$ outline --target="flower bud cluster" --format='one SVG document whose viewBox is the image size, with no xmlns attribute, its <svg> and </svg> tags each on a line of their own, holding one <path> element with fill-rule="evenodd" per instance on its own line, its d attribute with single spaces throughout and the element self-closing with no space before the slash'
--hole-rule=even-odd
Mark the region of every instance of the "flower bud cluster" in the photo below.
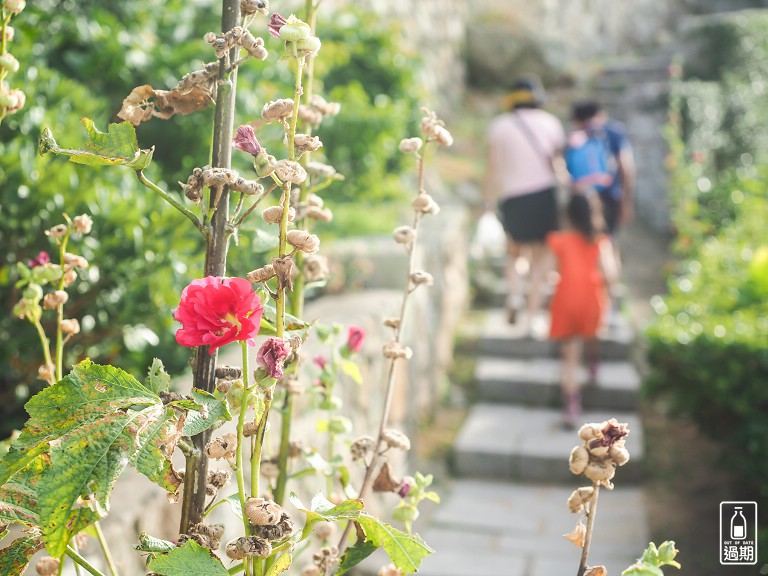
<svg viewBox="0 0 768 576">
<path fill-rule="evenodd" d="M 221 541 L 225 528 L 223 524 L 219 524 L 207 525 L 202 523 L 198 523 L 191 526 L 188 534 L 181 534 L 177 542 L 177 546 L 181 546 L 187 541 L 192 540 L 201 546 L 212 550 L 216 550 L 220 547 Z"/>
<path fill-rule="evenodd" d="M 578 475 L 582 473 L 596 484 L 601 484 L 609 489 L 613 488 L 610 480 L 614 477 L 617 466 L 622 466 L 629 461 L 629 454 L 625 447 L 625 438 L 629 431 L 627 424 L 619 423 L 615 418 L 601 423 L 592 423 L 583 425 L 579 431 L 579 436 L 583 443 L 572 450 L 569 460 L 569 466 L 572 473 Z"/>
<path fill-rule="evenodd" d="M 453 145 L 453 138 L 449 131 L 444 126 L 444 122 L 437 118 L 436 112 L 423 108 L 422 111 L 425 115 L 421 120 L 420 127 L 423 134 L 427 137 L 428 141 L 435 141 L 438 145 L 449 146 Z"/>
<path fill-rule="evenodd" d="M 212 32 L 208 32 L 204 37 L 205 41 L 213 47 L 218 58 L 224 58 L 233 47 L 241 47 L 251 56 L 263 61 L 267 58 L 268 53 L 264 45 L 264 40 L 259 37 L 254 37 L 252 33 L 247 29 L 240 26 L 235 26 L 228 31 L 218 35 Z"/>
</svg>

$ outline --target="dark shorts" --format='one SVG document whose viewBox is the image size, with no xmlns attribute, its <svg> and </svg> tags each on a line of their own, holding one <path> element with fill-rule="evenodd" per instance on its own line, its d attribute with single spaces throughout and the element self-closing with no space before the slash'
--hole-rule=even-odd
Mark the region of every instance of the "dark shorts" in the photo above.
<svg viewBox="0 0 768 576">
<path fill-rule="evenodd" d="M 600 194 L 600 198 L 603 209 L 603 213 L 606 229 L 605 231 L 610 235 L 615 235 L 618 231 L 621 221 L 621 199 L 618 199 L 611 196 Z"/>
<path fill-rule="evenodd" d="M 555 186 L 544 190 L 528 194 L 506 198 L 499 203 L 499 216 L 507 236 L 513 240 L 521 243 L 544 242 L 548 233 L 558 230 L 558 210 Z"/>
</svg>

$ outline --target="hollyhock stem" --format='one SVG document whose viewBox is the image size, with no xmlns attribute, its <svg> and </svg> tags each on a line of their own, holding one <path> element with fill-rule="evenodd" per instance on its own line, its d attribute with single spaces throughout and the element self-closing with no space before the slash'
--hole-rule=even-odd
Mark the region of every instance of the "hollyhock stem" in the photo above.
<svg viewBox="0 0 768 576">
<path fill-rule="evenodd" d="M 212 153 L 212 166 L 226 168 L 231 166 L 231 144 L 234 122 L 237 70 L 226 71 L 224 58 L 221 62 L 214 118 Z M 210 438 L 212 431 L 208 430 L 192 438 L 196 449 L 194 455 L 187 458 L 186 468 L 187 476 L 192 476 L 184 484 L 184 489 L 180 529 L 180 533 L 187 533 L 190 526 L 202 521 L 205 507 L 208 460 L 204 449 Z M 209 232 L 206 236 L 205 276 L 224 276 L 226 272 L 226 263 L 228 246 L 231 235 L 231 228 L 228 224 L 229 216 L 229 190 L 225 187 L 219 200 L 217 209 L 211 216 Z M 196 348 L 193 370 L 193 383 L 196 388 L 212 393 L 215 387 L 215 368 L 218 354 L 209 354 L 205 346 Z M 240 0 L 222 0 L 222 32 L 227 32 L 240 22 Z M 233 47 L 229 60 L 235 60 L 237 49 Z M 212 210 L 214 198 L 209 198 L 209 206 Z"/>
<path fill-rule="evenodd" d="M 372 457 L 366 468 L 364 478 L 358 494 L 358 498 L 364 499 L 372 483 L 375 470 L 378 466 L 380 455 L 379 447 L 381 446 L 384 432 L 388 424 L 394 394 L 395 382 L 395 367 L 397 359 L 391 359 L 389 363 L 384 403 L 379 424 L 378 432 Z M 399 325 L 395 331 L 395 339 L 398 344 L 402 344 L 402 337 L 406 310 L 411 292 L 410 287 L 410 276 L 413 271 L 415 263 L 415 249 L 418 236 L 418 230 L 422 215 L 419 211 L 415 211 L 412 227 L 414 231 L 414 237 L 408 248 L 408 257 L 406 281 L 400 308 Z M 423 153 L 417 157 L 418 177 L 418 194 L 424 194 L 424 166 Z M 346 541 L 353 525 L 350 521 L 346 527 L 341 537 L 338 547 L 340 551 L 344 550 Z"/>
<path fill-rule="evenodd" d="M 63 317 L 63 304 L 58 304 L 57 309 L 56 336 L 55 345 L 55 381 L 60 381 L 63 377 L 63 342 L 61 324 Z M 63 237 L 59 247 L 59 261 L 63 271 L 64 267 L 66 250 L 71 230 L 71 226 L 69 226 L 66 233 Z M 63 273 L 57 284 L 57 290 L 63 290 L 65 281 Z"/>
<path fill-rule="evenodd" d="M 39 337 L 41 344 L 43 352 L 44 360 L 46 365 L 52 365 L 52 359 L 50 351 L 50 342 L 41 323 L 39 319 L 35 319 L 33 323 L 35 327 Z M 55 380 L 53 382 L 49 380 L 48 384 L 53 384 Z M 55 375 L 51 375 L 51 379 L 54 379 Z"/>
<path fill-rule="evenodd" d="M 600 482 L 594 482 L 593 488 L 594 488 L 593 494 L 589 503 L 587 522 L 586 531 L 583 549 L 578 571 L 576 576 L 583 576 L 587 568 L 587 563 L 591 539 L 593 532 L 595 518 L 600 486 Z"/>
<path fill-rule="evenodd" d="M 246 447 L 244 441 L 243 431 L 248 409 L 248 401 L 250 394 L 247 384 L 247 342 L 241 342 L 243 349 L 243 389 L 237 427 L 236 474 L 238 489 L 238 494 L 240 503 L 245 535 L 250 535 L 250 528 L 249 521 L 246 511 L 246 503 L 247 497 L 245 489 L 244 472 L 244 459 L 243 454 Z M 246 576 L 251 576 L 251 563 L 248 558 L 244 563 Z M 253 497 L 256 493 L 252 492 Z"/>
<path fill-rule="evenodd" d="M 279 471 L 274 494 L 274 501 L 280 505 L 284 500 L 288 474 L 288 459 L 291 423 L 293 414 L 293 398 L 291 393 L 286 393 L 285 403 L 281 411 L 281 441 L 278 465 Z M 295 149 L 294 145 L 299 108 L 302 95 L 302 79 L 305 57 L 295 59 L 297 67 L 294 92 L 294 104 L 288 132 L 288 155 L 290 160 L 295 160 Z M 280 223 L 279 242 L 279 252 L 281 256 L 285 254 L 287 245 L 286 238 L 288 223 L 291 183 L 284 183 L 283 188 L 282 204 L 283 210 Z M 276 325 L 276 335 L 280 338 L 284 337 L 285 331 L 285 322 L 286 300 L 285 291 L 282 286 L 278 286 L 278 297 L 276 303 L 277 320 Z M 293 304 L 294 315 L 301 310 L 302 305 L 298 303 L 304 298 L 300 288 L 298 293 L 294 293 Z M 266 421 L 269 409 L 267 407 L 264 417 Z M 301 286 L 300 274 L 296 286 Z"/>
</svg>

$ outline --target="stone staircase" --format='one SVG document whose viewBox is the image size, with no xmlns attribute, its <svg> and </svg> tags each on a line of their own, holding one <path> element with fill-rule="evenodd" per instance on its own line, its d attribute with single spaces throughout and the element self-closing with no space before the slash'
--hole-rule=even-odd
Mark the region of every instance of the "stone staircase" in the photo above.
<svg viewBox="0 0 768 576">
<path fill-rule="evenodd" d="M 471 407 L 454 444 L 452 460 L 453 478 L 441 504 L 421 534 L 437 553 L 427 558 L 418 573 L 430 576 L 570 576 L 576 574 L 582 551 L 562 537 L 576 526 L 578 515 L 570 513 L 565 502 L 573 489 L 590 483 L 586 478 L 573 476 L 567 467 L 570 450 L 579 443 L 576 432 L 562 429 L 559 401 L 559 364 L 556 347 L 544 338 L 522 334 L 519 327 L 507 325 L 502 308 L 489 310 L 470 353 L 476 356 L 475 381 L 477 400 Z M 615 326 L 600 335 L 601 366 L 596 387 L 584 389 L 584 422 L 598 422 L 614 417 L 630 426 L 627 447 L 632 457 L 629 463 L 616 471 L 614 491 L 601 491 L 589 564 L 605 564 L 609 574 L 617 576 L 641 554 L 649 540 L 642 487 L 644 453 L 642 424 L 636 410 L 640 378 L 629 360 L 633 337 L 630 327 L 620 319 Z"/>
</svg>

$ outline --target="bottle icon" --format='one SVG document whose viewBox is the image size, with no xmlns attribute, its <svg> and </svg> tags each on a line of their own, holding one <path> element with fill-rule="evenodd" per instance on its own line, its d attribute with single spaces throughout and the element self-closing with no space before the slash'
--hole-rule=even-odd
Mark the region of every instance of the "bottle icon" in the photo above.
<svg viewBox="0 0 768 576">
<path fill-rule="evenodd" d="M 741 507 L 735 507 L 735 510 L 730 522 L 730 535 L 733 540 L 739 540 L 746 539 L 747 535 L 747 525 L 746 520 L 741 510 Z"/>
</svg>

